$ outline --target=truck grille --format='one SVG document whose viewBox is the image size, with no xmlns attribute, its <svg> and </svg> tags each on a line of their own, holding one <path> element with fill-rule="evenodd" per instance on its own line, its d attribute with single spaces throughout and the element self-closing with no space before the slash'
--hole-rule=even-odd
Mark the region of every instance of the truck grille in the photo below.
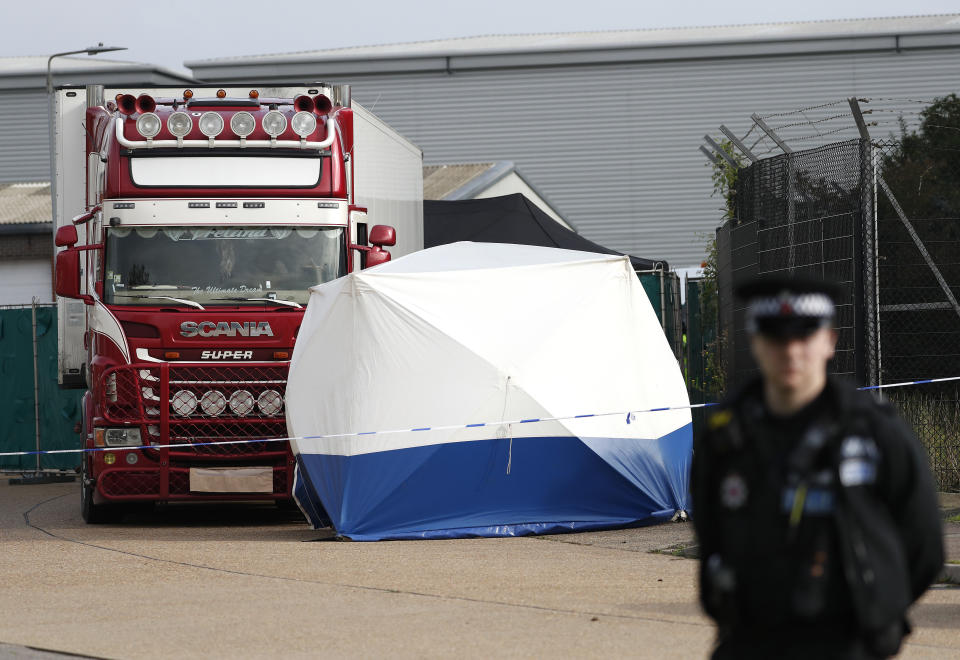
<svg viewBox="0 0 960 660">
<path fill-rule="evenodd" d="M 131 365 L 107 370 L 101 381 L 101 400 L 105 402 L 105 416 L 110 422 L 139 423 L 147 429 L 144 444 L 188 444 L 197 446 L 170 448 L 170 456 L 214 457 L 283 454 L 286 450 L 284 443 L 267 442 L 220 444 L 259 438 L 282 438 L 286 436 L 284 402 L 288 364 L 196 365 L 165 364 Z"/>
</svg>

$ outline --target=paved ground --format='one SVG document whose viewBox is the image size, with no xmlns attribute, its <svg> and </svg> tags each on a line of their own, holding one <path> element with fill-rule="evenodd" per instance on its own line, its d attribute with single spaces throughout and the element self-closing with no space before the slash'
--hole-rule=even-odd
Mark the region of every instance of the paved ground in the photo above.
<svg viewBox="0 0 960 660">
<path fill-rule="evenodd" d="M 668 552 L 693 541 L 690 524 L 667 524 L 650 528 L 529 538 L 357 543 L 332 542 L 330 534 L 311 530 L 296 515 L 257 505 L 165 509 L 112 526 L 86 526 L 79 520 L 77 484 L 10 486 L 0 483 L 0 658 L 50 658 L 34 649 L 102 657 L 243 657 L 340 655 L 351 656 L 617 656 L 663 658 L 705 658 L 714 632 L 696 604 L 695 562 Z M 902 658 L 949 658 L 960 648 L 960 589 L 940 585 L 927 594 L 912 614 L 917 629 Z"/>
</svg>

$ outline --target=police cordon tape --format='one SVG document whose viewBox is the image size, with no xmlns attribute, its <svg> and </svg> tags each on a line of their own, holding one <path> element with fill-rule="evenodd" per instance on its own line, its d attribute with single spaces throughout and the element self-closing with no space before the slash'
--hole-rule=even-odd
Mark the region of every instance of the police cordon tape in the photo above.
<svg viewBox="0 0 960 660">
<path fill-rule="evenodd" d="M 626 423 L 630 424 L 636 414 L 678 410 L 691 410 L 719 405 L 715 402 L 652 408 L 637 410 L 524 419 L 437 426 L 427 426 L 414 428 L 378 431 L 356 432 L 275 438 L 262 438 L 208 442 L 196 442 L 161 445 L 148 445 L 86 448 L 12 452 L 0 452 L 0 457 L 15 456 L 29 456 L 97 452 L 188 448 L 273 442 L 280 442 L 355 437 L 419 432 L 491 427 L 616 416 L 626 416 Z M 960 376 L 943 378 L 920 380 L 856 388 L 864 391 L 885 389 L 916 385 L 956 381 L 960 380 Z"/>
</svg>

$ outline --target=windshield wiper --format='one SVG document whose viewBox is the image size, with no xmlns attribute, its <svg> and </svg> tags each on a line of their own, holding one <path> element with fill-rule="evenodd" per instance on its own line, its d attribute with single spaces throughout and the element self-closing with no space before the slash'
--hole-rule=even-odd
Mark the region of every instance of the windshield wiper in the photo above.
<svg viewBox="0 0 960 660">
<path fill-rule="evenodd" d="M 173 301 L 177 303 L 197 308 L 202 310 L 206 310 L 202 305 L 194 301 L 167 296 L 151 296 L 127 294 L 114 294 L 118 297 L 124 297 L 138 299 L 161 299 Z"/>
<path fill-rule="evenodd" d="M 294 301 L 272 298 L 254 298 L 232 297 L 226 298 L 217 298 L 212 300 L 219 301 L 258 301 L 269 302 L 292 307 L 298 309 L 302 309 L 302 305 Z"/>
</svg>

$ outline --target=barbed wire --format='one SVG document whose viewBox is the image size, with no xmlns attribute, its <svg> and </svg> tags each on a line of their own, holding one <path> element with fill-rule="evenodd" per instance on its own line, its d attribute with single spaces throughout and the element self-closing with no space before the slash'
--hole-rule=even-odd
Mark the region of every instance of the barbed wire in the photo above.
<svg viewBox="0 0 960 660">
<path fill-rule="evenodd" d="M 950 126 L 941 125 L 937 124 L 927 124 L 927 126 L 931 127 L 940 128 L 957 131 L 960 131 L 960 127 Z"/>
<path fill-rule="evenodd" d="M 853 132 L 857 130 L 855 126 L 844 126 L 826 132 L 815 134 L 796 137 L 790 136 L 790 142 L 795 142 L 824 137 L 846 131 Z M 872 122 L 865 124 L 869 127 L 872 126 L 876 126 L 876 124 Z"/>
<path fill-rule="evenodd" d="M 852 120 L 852 115 L 848 112 L 814 120 L 806 119 L 803 121 L 780 125 L 772 127 L 776 130 L 781 130 L 794 127 L 808 125 L 813 125 L 839 119 L 845 119 Z"/>
<path fill-rule="evenodd" d="M 839 99 L 796 109 L 756 115 L 762 119 L 801 117 L 803 118 L 771 126 L 773 131 L 780 132 L 809 126 L 815 133 L 796 136 L 792 135 L 783 136 L 787 142 L 807 142 L 855 130 L 852 114 L 848 112 L 839 112 L 823 117 L 808 116 L 810 112 L 847 104 L 849 99 Z M 879 132 L 890 131 L 889 135 L 879 140 L 897 142 L 903 139 L 896 132 L 919 121 L 921 112 L 915 109 L 893 108 L 874 105 L 862 111 L 864 115 L 873 115 L 865 125 Z M 779 145 L 753 122 L 740 140 L 754 156 L 763 157 L 780 150 Z M 936 99 L 918 99 L 903 97 L 859 97 L 858 101 L 864 104 L 903 103 L 931 105 Z M 931 127 L 960 131 L 958 127 L 937 125 Z M 845 125 L 836 127 L 830 125 L 843 120 Z M 960 150 L 940 147 L 939 151 L 960 151 Z"/>
<path fill-rule="evenodd" d="M 843 103 L 847 103 L 847 99 L 842 99 L 806 107 L 794 110 L 786 111 L 764 115 L 760 117 L 765 120 L 769 118 L 801 113 L 811 110 L 834 106 Z"/>
<path fill-rule="evenodd" d="M 909 102 L 912 103 L 921 103 L 929 105 L 935 102 L 935 99 L 922 100 L 906 98 L 890 97 L 870 97 L 859 100 L 869 103 L 875 101 Z"/>
</svg>

